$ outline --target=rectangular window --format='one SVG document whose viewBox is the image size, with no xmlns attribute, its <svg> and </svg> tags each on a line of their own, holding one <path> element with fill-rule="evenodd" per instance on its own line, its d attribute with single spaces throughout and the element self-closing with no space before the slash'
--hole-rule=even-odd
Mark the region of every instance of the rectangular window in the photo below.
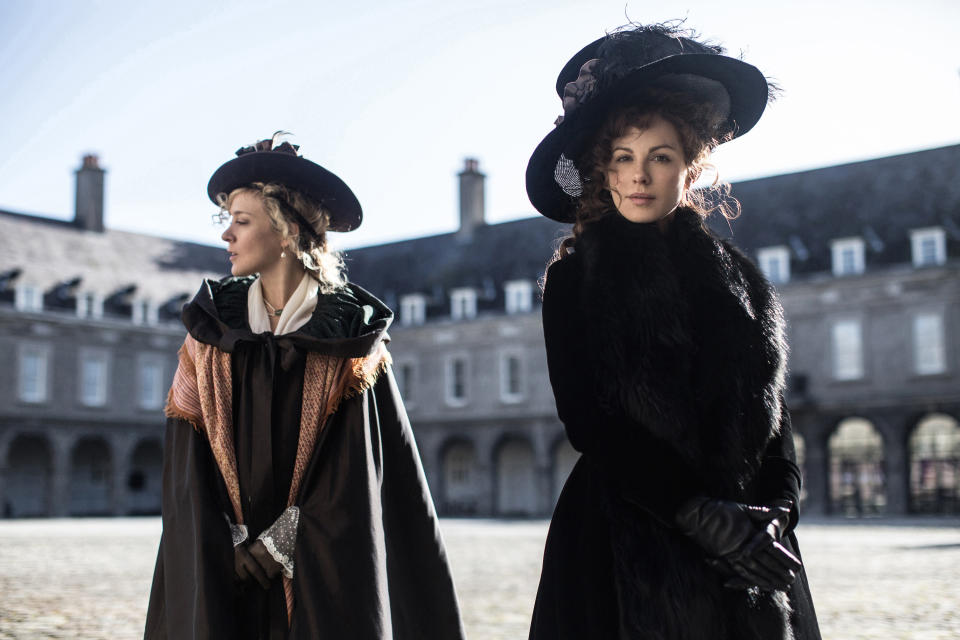
<svg viewBox="0 0 960 640">
<path fill-rule="evenodd" d="M 103 300 L 100 296 L 93 292 L 88 292 L 79 293 L 77 297 L 76 313 L 78 317 L 85 318 L 98 318 L 102 317 L 103 309 Z"/>
<path fill-rule="evenodd" d="M 410 362 L 399 362 L 395 368 L 394 373 L 399 391 L 405 402 L 410 403 L 415 399 L 413 391 L 415 379 L 415 373 L 416 369 L 414 363 Z"/>
<path fill-rule="evenodd" d="M 413 326 L 425 324 L 425 313 L 426 299 L 424 295 L 420 294 L 409 294 L 400 297 L 400 324 L 403 326 Z"/>
<path fill-rule="evenodd" d="M 785 246 L 778 246 L 776 247 L 767 247 L 758 250 L 758 262 L 761 270 L 770 282 L 777 284 L 789 282 L 790 278 L 790 250 Z"/>
<path fill-rule="evenodd" d="M 162 358 L 158 356 L 149 356 L 141 358 L 139 370 L 139 406 L 143 409 L 158 409 L 163 405 L 164 395 L 163 382 L 163 365 Z"/>
<path fill-rule="evenodd" d="M 471 288 L 457 288 L 452 290 L 450 294 L 451 306 L 451 318 L 455 320 L 470 319 L 476 317 L 476 291 Z"/>
<path fill-rule="evenodd" d="M 942 315 L 934 313 L 925 313 L 914 316 L 913 329 L 914 359 L 916 374 L 927 375 L 943 373 L 946 369 L 945 346 Z"/>
<path fill-rule="evenodd" d="M 45 345 L 22 344 L 19 350 L 19 399 L 25 402 L 37 403 L 47 401 L 47 384 L 49 353 L 49 347 Z"/>
<path fill-rule="evenodd" d="M 144 299 L 139 299 L 133 301 L 132 308 L 132 320 L 133 324 L 150 325 L 158 324 L 158 309 L 151 301 Z"/>
<path fill-rule="evenodd" d="M 862 328 L 859 320 L 845 320 L 836 322 L 833 326 L 832 330 L 834 379 L 839 380 L 855 380 L 863 377 L 864 370 L 863 365 Z"/>
<path fill-rule="evenodd" d="M 89 351 L 81 353 L 80 372 L 80 402 L 86 406 L 102 406 L 106 404 L 108 379 L 108 359 L 106 353 Z"/>
<path fill-rule="evenodd" d="M 865 269 L 864 242 L 862 238 L 854 237 L 850 238 L 836 239 L 831 242 L 832 256 L 832 271 L 835 276 L 845 276 L 863 273 Z"/>
<path fill-rule="evenodd" d="M 946 246 L 944 229 L 937 227 L 915 229 L 910 231 L 911 241 L 912 262 L 915 267 L 942 265 L 946 262 Z"/>
<path fill-rule="evenodd" d="M 465 356 L 454 356 L 447 359 L 445 370 L 445 393 L 447 404 L 454 406 L 461 406 L 465 404 L 467 400 L 467 360 Z"/>
<path fill-rule="evenodd" d="M 522 368 L 523 363 L 520 351 L 511 351 L 500 354 L 500 393 L 502 401 L 510 403 L 517 402 L 523 399 L 524 395 L 523 391 Z"/>
<path fill-rule="evenodd" d="M 515 280 L 504 283 L 505 302 L 505 311 L 509 314 L 525 313 L 531 311 L 532 307 L 532 283 L 527 280 Z"/>
</svg>

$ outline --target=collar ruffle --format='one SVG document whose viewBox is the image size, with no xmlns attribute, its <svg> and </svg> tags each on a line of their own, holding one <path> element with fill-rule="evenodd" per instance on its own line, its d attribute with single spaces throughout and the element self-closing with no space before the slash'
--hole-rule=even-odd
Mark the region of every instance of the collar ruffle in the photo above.
<svg viewBox="0 0 960 640">
<path fill-rule="evenodd" d="M 287 342 L 304 350 L 345 358 L 362 358 L 374 352 L 381 341 L 389 341 L 387 330 L 393 319 L 393 312 L 373 295 L 357 285 L 349 284 L 333 293 L 317 295 L 316 304 L 308 320 L 296 330 L 280 336 L 252 331 L 248 322 L 248 291 L 256 277 L 228 277 L 221 280 L 205 280 L 193 300 L 183 308 L 182 319 L 189 333 L 198 341 L 215 346 L 226 352 L 232 352 L 237 342 L 273 340 Z"/>
</svg>

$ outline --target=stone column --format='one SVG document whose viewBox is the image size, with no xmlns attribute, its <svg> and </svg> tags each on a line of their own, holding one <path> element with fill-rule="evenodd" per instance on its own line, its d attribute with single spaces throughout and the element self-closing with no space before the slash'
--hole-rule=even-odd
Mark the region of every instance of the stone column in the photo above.
<svg viewBox="0 0 960 640">
<path fill-rule="evenodd" d="M 806 501 L 802 508 L 802 514 L 823 515 L 827 512 L 827 506 L 829 502 L 829 458 L 827 448 L 828 432 L 833 423 L 831 416 L 821 416 L 820 421 L 816 421 L 814 413 L 793 412 L 794 430 L 803 436 L 806 448 L 805 453 L 803 485 L 807 494 Z"/>
<path fill-rule="evenodd" d="M 477 508 L 477 515 L 488 517 L 496 515 L 496 493 L 497 489 L 495 452 L 494 448 L 496 437 L 500 434 L 499 430 L 479 434 L 475 437 L 474 442 L 477 458 L 477 471 L 479 490 L 479 498 Z"/>
<path fill-rule="evenodd" d="M 883 414 L 869 417 L 884 438 L 884 467 L 886 483 L 887 515 L 904 515 L 908 513 L 909 505 L 909 455 L 907 449 L 907 436 L 910 432 L 909 418 L 900 412 Z"/>
<path fill-rule="evenodd" d="M 535 516 L 550 516 L 552 512 L 552 474 L 554 463 L 552 459 L 550 447 L 551 440 L 547 434 L 549 430 L 546 425 L 539 422 L 531 432 L 533 440 L 535 463 L 535 487 L 537 498 L 537 508 Z"/>
<path fill-rule="evenodd" d="M 131 458 L 136 440 L 135 434 L 125 433 L 114 435 L 109 441 L 111 449 L 111 514 L 115 516 L 127 515 L 128 510 L 128 493 L 127 480 L 129 476 L 131 465 Z"/>
<path fill-rule="evenodd" d="M 48 514 L 53 517 L 65 517 L 69 515 L 70 499 L 71 453 L 76 440 L 74 436 L 61 433 L 50 434 L 50 439 L 52 450 L 50 494 L 48 498 Z"/>
</svg>

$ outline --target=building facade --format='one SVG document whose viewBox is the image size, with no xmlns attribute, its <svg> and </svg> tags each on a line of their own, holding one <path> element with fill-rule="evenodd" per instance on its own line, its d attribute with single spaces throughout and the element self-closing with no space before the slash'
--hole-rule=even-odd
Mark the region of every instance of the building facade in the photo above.
<svg viewBox="0 0 960 640">
<path fill-rule="evenodd" d="M 744 213 L 733 222 L 711 220 L 714 231 L 743 248 L 776 284 L 783 298 L 791 347 L 789 391 L 797 447 L 805 476 L 804 507 L 808 512 L 851 516 L 960 512 L 960 192 L 955 178 L 960 168 L 960 145 L 738 183 L 731 188 Z M 547 516 L 576 457 L 556 416 L 546 372 L 537 283 L 564 227 L 542 217 L 486 226 L 477 192 L 484 178 L 470 159 L 461 173 L 461 224 L 458 232 L 350 251 L 348 263 L 351 279 L 371 289 L 399 311 L 391 348 L 436 502 L 443 514 Z"/>
<path fill-rule="evenodd" d="M 196 291 L 202 277 L 218 277 L 226 260 L 225 251 L 207 246 L 103 229 L 104 171 L 94 156 L 87 156 L 77 174 L 77 204 L 73 222 L 0 211 L 0 361 L 7 363 L 0 371 L 0 513 L 4 517 L 159 514 L 163 429 L 163 407 L 177 361 L 177 352 L 185 333 L 179 319 L 180 306 Z"/>
<path fill-rule="evenodd" d="M 780 290 L 787 316 L 791 353 L 788 397 L 804 479 L 806 511 L 851 516 L 916 513 L 960 513 L 960 187 L 959 145 L 733 184 L 744 215 L 730 223 L 713 221 L 713 227 L 749 254 Z M 183 333 L 177 314 L 202 277 L 216 277 L 226 263 L 222 249 L 103 229 L 103 172 L 89 156 L 78 173 L 77 215 L 72 223 L 0 211 L 0 357 L 12 365 L 0 370 L 0 499 L 4 516 L 152 513 L 158 509 L 163 420 L 161 410 Z M 538 283 L 555 245 L 569 228 L 541 217 L 487 225 L 484 216 L 484 177 L 474 159 L 460 173 L 460 227 L 451 233 L 352 250 L 345 255 L 349 276 L 397 310 L 389 347 L 434 498 L 442 515 L 548 516 L 578 454 L 569 445 L 555 411 L 543 347 Z"/>
</svg>

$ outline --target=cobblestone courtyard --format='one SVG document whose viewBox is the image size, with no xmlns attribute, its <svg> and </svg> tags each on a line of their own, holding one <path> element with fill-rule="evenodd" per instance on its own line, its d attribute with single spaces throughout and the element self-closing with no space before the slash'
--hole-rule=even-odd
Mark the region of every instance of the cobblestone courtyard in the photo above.
<svg viewBox="0 0 960 640">
<path fill-rule="evenodd" d="M 140 519 L 0 521 L 0 638 L 140 638 L 160 527 L 158 518 Z M 823 632 L 826 640 L 935 640 L 960 638 L 960 520 L 942 521 L 903 521 L 860 524 L 818 522 L 802 524 L 799 535 Z M 444 520 L 443 527 L 454 568 L 469 637 L 473 640 L 503 640 L 525 638 L 538 577 L 546 523 L 463 520 Z"/>
</svg>

